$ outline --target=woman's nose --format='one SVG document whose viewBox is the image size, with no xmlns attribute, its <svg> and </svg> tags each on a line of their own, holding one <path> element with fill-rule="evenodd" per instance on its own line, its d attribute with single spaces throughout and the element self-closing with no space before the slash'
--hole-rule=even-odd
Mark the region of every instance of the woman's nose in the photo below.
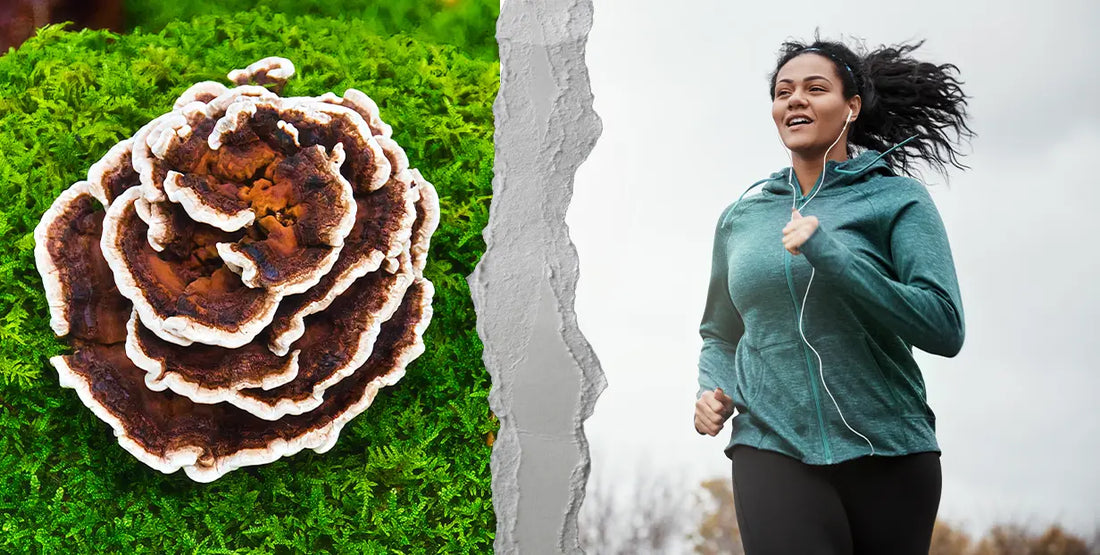
<svg viewBox="0 0 1100 555">
<path fill-rule="evenodd" d="M 806 106 L 806 100 L 801 91 L 795 90 L 788 96 L 788 106 Z"/>
</svg>

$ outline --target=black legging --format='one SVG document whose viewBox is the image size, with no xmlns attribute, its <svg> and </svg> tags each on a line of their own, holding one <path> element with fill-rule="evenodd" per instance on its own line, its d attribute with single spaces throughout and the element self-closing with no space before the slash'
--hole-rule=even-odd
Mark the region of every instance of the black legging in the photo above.
<svg viewBox="0 0 1100 555">
<path fill-rule="evenodd" d="M 733 481 L 738 525 L 746 555 L 789 554 L 928 554 L 941 492 L 941 471 L 939 453 L 932 452 L 893 457 L 864 457 L 834 465 L 821 466 L 809 465 L 783 454 L 737 445 L 732 452 Z"/>
</svg>

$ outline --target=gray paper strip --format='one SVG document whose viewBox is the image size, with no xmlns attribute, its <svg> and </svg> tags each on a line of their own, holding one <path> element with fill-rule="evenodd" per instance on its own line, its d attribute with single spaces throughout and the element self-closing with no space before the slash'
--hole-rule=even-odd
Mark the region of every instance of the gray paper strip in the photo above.
<svg viewBox="0 0 1100 555">
<path fill-rule="evenodd" d="M 529 553 L 580 552 L 576 521 L 589 471 L 588 447 L 581 428 L 606 384 L 595 354 L 578 329 L 573 309 L 579 264 L 564 221 L 571 196 L 575 171 L 591 150 L 602 128 L 593 108 L 584 50 L 592 19 L 592 0 L 509 0 L 502 4 L 497 30 L 501 65 L 501 88 L 495 104 L 495 174 L 489 224 L 484 234 L 488 248 L 469 281 L 477 314 L 477 329 L 484 346 L 483 359 L 494 383 L 489 402 L 501 425 L 492 453 L 493 499 L 497 522 L 495 549 L 496 553 Z"/>
</svg>

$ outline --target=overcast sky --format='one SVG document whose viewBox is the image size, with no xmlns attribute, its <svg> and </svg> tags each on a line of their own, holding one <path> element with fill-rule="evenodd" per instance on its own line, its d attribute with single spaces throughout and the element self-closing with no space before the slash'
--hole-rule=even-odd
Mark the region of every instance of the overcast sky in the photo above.
<svg viewBox="0 0 1100 555">
<path fill-rule="evenodd" d="M 1100 56 L 1100 3 L 1089 1 L 1037 2 L 938 0 L 921 3 L 786 2 L 778 5 L 711 0 L 595 0 L 595 20 L 587 46 L 587 61 L 603 134 L 577 175 L 568 222 L 582 265 L 576 307 L 581 328 L 599 356 L 609 384 L 585 428 L 593 451 L 593 474 L 626 473 L 643 461 L 653 470 L 693 480 L 729 476 L 729 461 L 721 451 L 729 438 L 728 426 L 718 438 L 699 437 L 691 427 L 700 340 L 697 330 L 705 295 L 714 225 L 720 212 L 750 184 L 789 164 L 771 120 L 766 78 L 784 38 L 810 39 L 816 26 L 827 38 L 861 37 L 869 46 L 925 38 L 917 57 L 960 67 L 977 134 L 966 172 L 951 172 L 949 189 L 937 174 L 924 172 L 947 228 L 961 288 L 968 335 L 961 354 L 949 359 L 916 351 L 937 419 L 944 478 L 940 517 L 979 532 L 996 522 L 1060 523 L 1089 536 L 1100 521 L 1100 369 L 1096 354 L 1100 306 L 1096 159 L 1100 152 Z"/>
</svg>

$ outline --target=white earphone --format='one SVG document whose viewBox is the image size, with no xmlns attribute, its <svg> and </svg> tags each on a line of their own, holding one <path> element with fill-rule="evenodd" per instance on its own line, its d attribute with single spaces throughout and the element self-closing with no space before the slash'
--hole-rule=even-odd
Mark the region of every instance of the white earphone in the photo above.
<svg viewBox="0 0 1100 555">
<path fill-rule="evenodd" d="M 848 116 L 840 133 L 827 150 L 824 156 L 822 170 L 819 183 L 814 188 L 813 194 L 803 202 L 802 207 L 805 207 L 816 195 L 820 186 L 823 182 L 825 174 L 825 166 L 828 159 L 828 155 L 831 150 L 839 141 L 843 137 L 848 125 L 853 119 L 854 110 L 850 107 Z M 793 185 L 791 185 L 791 177 L 789 176 L 788 181 L 793 191 Z M 792 206 L 797 210 L 797 203 L 793 201 Z M 793 174 L 793 159 L 791 173 Z M 793 197 L 797 197 L 797 195 L 793 195 Z"/>
</svg>

